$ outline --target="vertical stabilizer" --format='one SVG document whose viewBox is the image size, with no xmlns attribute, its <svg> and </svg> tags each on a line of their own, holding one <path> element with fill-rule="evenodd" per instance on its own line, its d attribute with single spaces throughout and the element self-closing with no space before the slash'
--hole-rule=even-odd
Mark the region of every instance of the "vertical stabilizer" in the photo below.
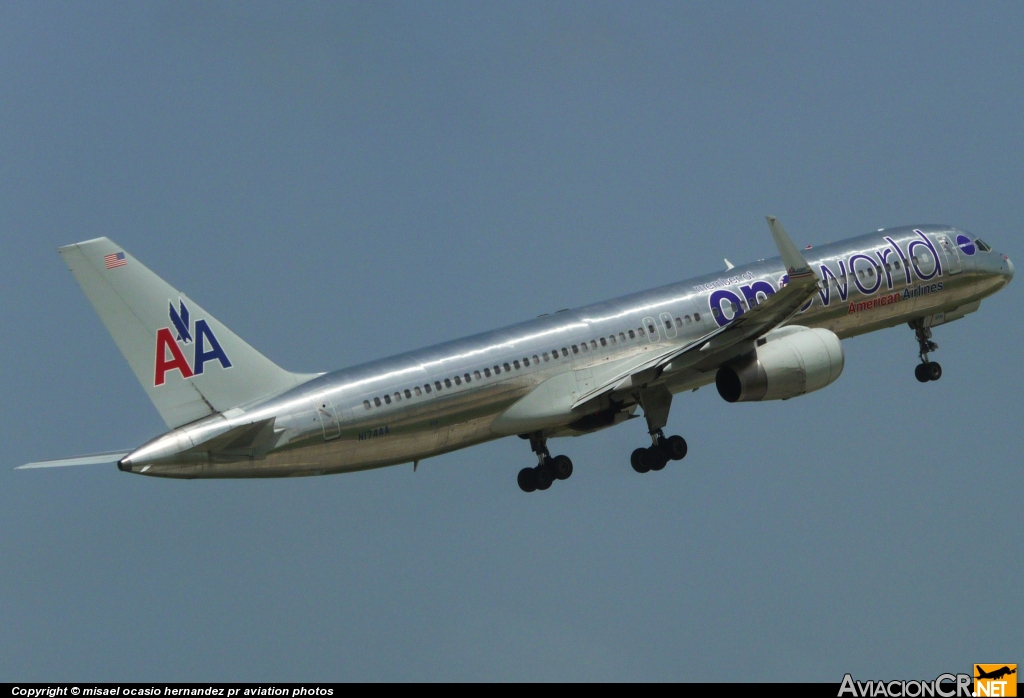
<svg viewBox="0 0 1024 698">
<path fill-rule="evenodd" d="M 59 252 L 167 425 L 173 428 L 200 418 L 285 391 L 314 377 L 285 371 L 254 349 L 185 295 L 172 287 L 108 238 L 99 238 L 60 248 Z"/>
</svg>

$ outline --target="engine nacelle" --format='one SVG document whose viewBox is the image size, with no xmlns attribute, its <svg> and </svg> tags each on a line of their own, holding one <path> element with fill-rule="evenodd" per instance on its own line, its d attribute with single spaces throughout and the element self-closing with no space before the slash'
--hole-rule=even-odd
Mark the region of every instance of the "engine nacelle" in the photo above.
<svg viewBox="0 0 1024 698">
<path fill-rule="evenodd" d="M 716 386 L 721 396 L 728 402 L 787 399 L 818 390 L 834 382 L 842 373 L 844 366 L 844 352 L 839 338 L 830 330 L 799 328 L 792 326 L 780 331 L 781 336 L 775 339 L 769 335 L 766 343 L 756 347 L 756 351 L 737 361 L 720 368 L 716 377 Z"/>
</svg>

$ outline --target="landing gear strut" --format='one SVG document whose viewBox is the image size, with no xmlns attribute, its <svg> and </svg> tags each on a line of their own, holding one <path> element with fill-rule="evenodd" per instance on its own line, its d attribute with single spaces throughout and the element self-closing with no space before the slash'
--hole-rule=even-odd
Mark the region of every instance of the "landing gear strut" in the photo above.
<svg viewBox="0 0 1024 698">
<path fill-rule="evenodd" d="M 667 423 L 672 397 L 667 388 L 660 386 L 653 389 L 642 391 L 636 396 L 643 408 L 652 442 L 651 447 L 634 449 L 630 459 L 631 465 L 636 472 L 643 473 L 662 470 L 670 460 L 682 460 L 687 454 L 687 444 L 683 437 L 677 435 L 666 437 L 662 429 Z"/>
<path fill-rule="evenodd" d="M 921 362 L 915 368 L 915 376 L 919 382 L 923 383 L 940 379 L 942 375 L 942 369 L 939 363 L 928 360 L 929 353 L 937 350 L 938 346 L 932 339 L 932 333 L 930 328 L 925 326 L 922 318 L 909 323 L 910 327 L 915 330 L 915 334 L 919 345 L 919 356 Z"/>
<path fill-rule="evenodd" d="M 536 490 L 547 490 L 555 480 L 566 480 L 573 474 L 573 463 L 567 456 L 561 455 L 552 458 L 546 444 L 546 439 L 539 431 L 529 435 L 531 448 L 538 457 L 538 465 L 532 468 L 528 467 L 521 470 L 518 475 L 517 480 L 519 487 L 525 492 L 532 492 Z"/>
</svg>

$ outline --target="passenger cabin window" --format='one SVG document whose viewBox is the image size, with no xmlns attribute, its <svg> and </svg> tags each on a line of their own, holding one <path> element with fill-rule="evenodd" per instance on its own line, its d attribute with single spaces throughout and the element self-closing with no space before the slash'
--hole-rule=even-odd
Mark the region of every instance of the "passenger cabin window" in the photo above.
<svg viewBox="0 0 1024 698">
<path fill-rule="evenodd" d="M 473 375 L 476 380 L 481 380 L 481 371 L 477 370 L 473 372 Z"/>
<path fill-rule="evenodd" d="M 712 310 L 713 315 L 717 318 L 720 317 L 720 311 L 717 307 L 713 307 Z"/>
<path fill-rule="evenodd" d="M 624 333 L 620 332 L 618 336 L 620 341 L 624 342 L 626 341 L 626 337 Z"/>
<path fill-rule="evenodd" d="M 684 317 L 686 325 L 687 324 L 691 324 L 692 320 L 690 315 L 685 315 Z"/>
<path fill-rule="evenodd" d="M 454 378 L 454 380 L 456 385 L 461 385 L 462 382 L 460 377 L 457 374 Z M 448 384 L 447 378 L 446 380 L 446 384 Z"/>
<path fill-rule="evenodd" d="M 432 392 L 432 389 L 430 385 L 429 384 L 425 384 L 424 387 L 425 390 L 428 394 Z"/>
<path fill-rule="evenodd" d="M 384 402 L 387 404 L 391 404 L 391 399 L 389 395 L 384 395 Z"/>
<path fill-rule="evenodd" d="M 636 335 L 635 334 L 633 330 L 629 330 L 628 333 L 628 335 L 630 339 L 634 339 Z"/>
<path fill-rule="evenodd" d="M 493 368 L 495 374 L 498 375 L 502 372 L 501 371 L 500 367 L 496 365 Z"/>
<path fill-rule="evenodd" d="M 381 401 L 379 397 L 374 397 L 373 401 L 374 401 L 375 406 L 380 407 L 381 405 Z"/>
<path fill-rule="evenodd" d="M 544 352 L 543 355 L 543 359 L 546 363 L 547 362 L 550 360 L 549 354 L 548 352 Z"/>
<path fill-rule="evenodd" d="M 491 371 L 489 368 L 485 368 L 484 371 L 484 376 L 487 377 L 491 377 Z"/>
<path fill-rule="evenodd" d="M 677 328 L 681 328 L 683 324 L 682 319 L 676 316 L 675 320 L 676 326 Z"/>
<path fill-rule="evenodd" d="M 701 316 L 700 313 L 695 313 L 694 316 L 694 320 L 698 322 L 701 320 Z"/>
<path fill-rule="evenodd" d="M 395 392 L 394 394 L 394 398 L 396 402 L 400 402 L 401 400 L 401 393 L 399 392 Z"/>
<path fill-rule="evenodd" d="M 435 389 L 439 391 L 442 390 L 442 385 L 440 381 L 435 381 Z"/>
<path fill-rule="evenodd" d="M 539 359 L 537 355 L 534 355 L 532 358 L 534 363 L 536 364 L 539 363 Z"/>
<path fill-rule="evenodd" d="M 588 346 L 586 342 L 583 342 L 581 345 L 581 350 L 585 352 L 588 351 Z"/>
<path fill-rule="evenodd" d="M 579 352 L 578 346 L 576 345 L 572 345 L 572 351 L 574 354 L 578 354 Z"/>
<path fill-rule="evenodd" d="M 597 348 L 597 344 L 596 340 L 591 340 L 590 343 L 592 349 L 596 350 Z"/>
<path fill-rule="evenodd" d="M 370 400 L 364 400 L 363 402 L 365 410 L 369 410 L 371 409 L 371 405 L 369 401 Z"/>
<path fill-rule="evenodd" d="M 519 360 L 514 360 L 513 363 L 513 367 L 517 370 L 521 368 L 521 366 Z"/>
<path fill-rule="evenodd" d="M 608 346 L 607 345 L 607 340 L 603 337 L 601 338 L 600 339 L 600 343 L 602 347 Z"/>
<path fill-rule="evenodd" d="M 569 355 L 568 349 L 564 347 L 561 350 L 563 358 L 564 357 L 568 357 Z"/>
<path fill-rule="evenodd" d="M 404 391 L 406 399 L 410 399 L 412 398 L 412 394 L 410 390 L 409 389 L 405 389 Z"/>
<path fill-rule="evenodd" d="M 450 388 L 451 388 L 452 385 L 450 379 L 446 378 L 444 381 L 445 387 Z"/>
<path fill-rule="evenodd" d="M 511 371 L 511 368 L 509 364 L 508 363 L 504 363 L 503 366 L 504 370 L 507 372 Z"/>
</svg>

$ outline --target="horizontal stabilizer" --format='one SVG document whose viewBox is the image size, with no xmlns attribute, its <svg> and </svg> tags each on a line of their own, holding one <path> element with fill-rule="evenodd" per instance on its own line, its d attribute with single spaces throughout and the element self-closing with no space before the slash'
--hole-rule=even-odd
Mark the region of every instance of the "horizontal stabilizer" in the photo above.
<svg viewBox="0 0 1024 698">
<path fill-rule="evenodd" d="M 19 466 L 14 469 L 30 469 L 60 467 L 114 463 L 120 460 L 127 455 L 130 451 L 116 451 L 75 457 L 63 459 L 35 462 Z"/>
</svg>

